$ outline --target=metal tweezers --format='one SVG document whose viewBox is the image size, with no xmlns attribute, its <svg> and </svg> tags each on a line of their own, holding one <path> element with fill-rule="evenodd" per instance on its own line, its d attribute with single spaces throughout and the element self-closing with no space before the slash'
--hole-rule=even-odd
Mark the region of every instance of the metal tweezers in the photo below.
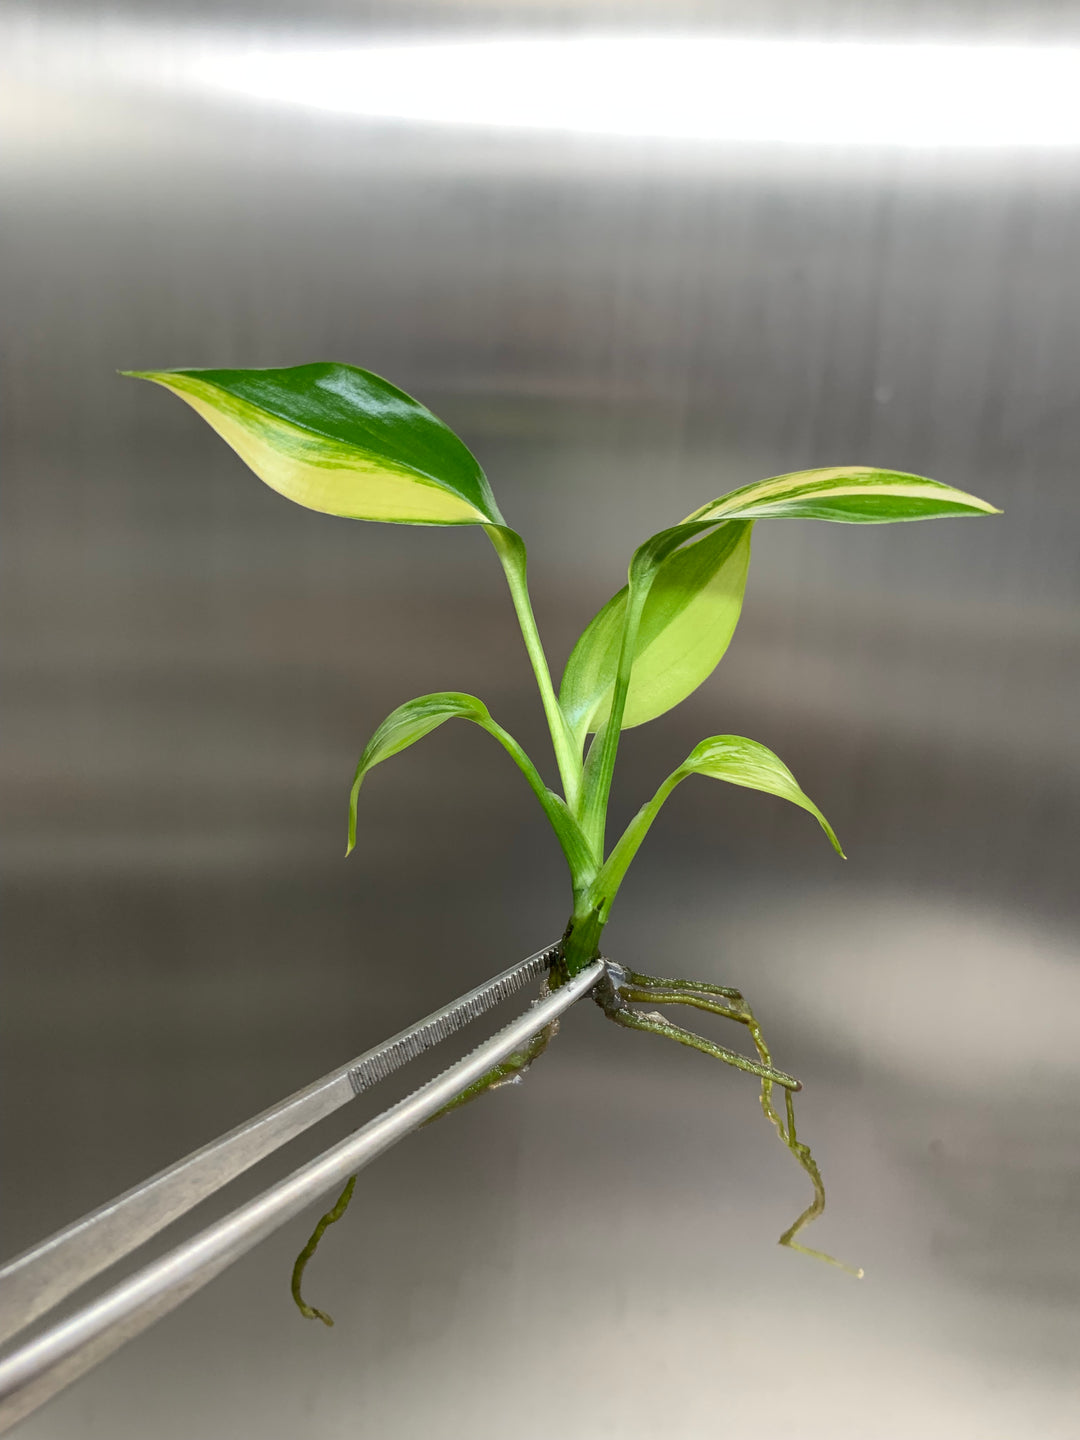
<svg viewBox="0 0 1080 1440">
<path fill-rule="evenodd" d="M 599 958 L 562 986 L 534 1001 L 526 1012 L 444 1072 L 293 1173 L 0 1359 L 0 1432 L 12 1426 L 199 1289 L 312 1202 L 321 1198 L 422 1124 L 589 992 L 606 971 Z M 547 973 L 558 947 L 550 946 L 509 969 L 97 1209 L 0 1268 L 0 1346 L 13 1339 L 67 1297 L 278 1148 Z"/>
</svg>

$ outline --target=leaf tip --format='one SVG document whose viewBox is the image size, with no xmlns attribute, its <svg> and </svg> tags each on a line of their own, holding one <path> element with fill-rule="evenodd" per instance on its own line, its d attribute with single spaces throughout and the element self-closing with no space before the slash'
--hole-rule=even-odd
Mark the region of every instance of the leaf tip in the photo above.
<svg viewBox="0 0 1080 1440">
<path fill-rule="evenodd" d="M 982 515 L 1002 515 L 1004 511 L 981 497 L 965 493 L 965 498 L 973 502 L 967 513 L 977 516 Z"/>
<path fill-rule="evenodd" d="M 813 812 L 833 848 L 841 859 L 847 860 L 847 856 L 836 834 L 831 825 L 817 807 L 813 807 Z"/>
<path fill-rule="evenodd" d="M 158 384 L 166 388 L 173 388 L 170 384 L 170 371 L 153 371 L 119 370 L 117 374 L 125 378 L 135 378 Z"/>
</svg>

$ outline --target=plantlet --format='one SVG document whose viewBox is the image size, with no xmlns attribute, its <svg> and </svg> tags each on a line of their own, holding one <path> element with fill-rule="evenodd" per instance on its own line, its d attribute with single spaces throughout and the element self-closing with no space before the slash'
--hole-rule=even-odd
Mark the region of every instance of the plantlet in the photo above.
<svg viewBox="0 0 1080 1440">
<path fill-rule="evenodd" d="M 555 833 L 570 869 L 571 913 L 551 972 L 550 985 L 559 986 L 598 956 L 600 938 L 625 875 L 664 801 L 686 777 L 701 775 L 782 797 L 812 814 L 838 853 L 844 854 L 828 821 L 777 756 L 756 741 L 728 734 L 702 740 L 645 803 L 609 850 L 606 843 L 606 816 L 621 732 L 671 711 L 711 674 L 725 653 L 739 618 L 748 570 L 752 529 L 759 519 L 801 518 L 862 525 L 1000 512 L 979 498 L 916 475 L 859 466 L 814 469 L 775 477 L 732 491 L 643 542 L 631 558 L 627 584 L 592 619 L 573 648 L 556 695 L 528 595 L 525 542 L 503 520 L 482 469 L 461 440 L 420 403 L 375 375 L 348 365 L 326 363 L 284 369 L 124 372 L 161 384 L 191 405 L 268 485 L 303 506 L 336 516 L 407 524 L 483 526 L 502 565 L 548 724 L 563 793 L 549 787 L 533 761 L 476 697 L 451 691 L 429 694 L 402 704 L 378 727 L 360 757 L 349 798 L 348 851 L 355 845 L 358 795 L 368 772 L 454 717 L 469 720 L 496 738 L 523 774 Z M 604 1014 L 622 1027 L 668 1038 L 759 1077 L 763 1111 L 812 1182 L 813 1198 L 779 1242 L 830 1261 L 795 1238 L 825 1207 L 822 1178 L 807 1146 L 797 1138 L 792 1097 L 800 1082 L 776 1068 L 750 1005 L 736 989 L 683 979 L 666 979 L 611 965 L 594 995 Z M 638 1005 L 693 1007 L 746 1027 L 757 1058 L 749 1059 Z M 449 1110 L 522 1075 L 552 1039 L 552 1026 L 453 1101 Z M 302 1272 L 325 1228 L 344 1212 L 355 1182 L 350 1181 L 333 1209 L 323 1217 L 293 1270 L 293 1296 L 305 1315 L 333 1323 L 300 1296 Z M 782 1112 L 773 1104 L 774 1086 L 785 1092 Z"/>
</svg>

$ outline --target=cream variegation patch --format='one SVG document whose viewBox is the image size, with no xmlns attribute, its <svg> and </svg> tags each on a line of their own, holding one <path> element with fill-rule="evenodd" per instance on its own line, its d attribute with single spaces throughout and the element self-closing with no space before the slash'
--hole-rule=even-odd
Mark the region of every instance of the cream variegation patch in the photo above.
<svg viewBox="0 0 1080 1440">
<path fill-rule="evenodd" d="M 950 510 L 993 514 L 1001 512 L 977 497 L 923 477 L 859 466 L 847 466 L 796 472 L 771 478 L 739 490 L 701 507 L 686 519 L 691 522 L 757 515 L 767 519 L 770 507 L 821 497 L 822 501 L 839 500 L 851 497 L 926 500 L 940 504 L 943 514 Z"/>
<path fill-rule="evenodd" d="M 189 376 L 170 375 L 168 379 L 149 376 L 187 402 L 267 485 L 303 507 L 340 517 L 414 524 L 474 524 L 488 519 L 477 508 L 452 491 L 417 472 L 360 449 L 306 431 L 223 392 L 217 387 Z"/>
</svg>

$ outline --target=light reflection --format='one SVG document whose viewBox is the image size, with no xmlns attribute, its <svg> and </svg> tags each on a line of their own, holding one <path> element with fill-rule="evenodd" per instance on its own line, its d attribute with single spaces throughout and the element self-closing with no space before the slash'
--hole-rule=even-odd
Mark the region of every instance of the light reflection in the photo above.
<svg viewBox="0 0 1080 1440">
<path fill-rule="evenodd" d="M 371 118 L 615 137 L 757 144 L 930 147 L 1066 147 L 1080 144 L 1080 47 L 806 40 L 594 36 L 372 46 L 266 48 L 233 55 L 220 51 L 195 63 L 192 74 L 205 85 L 258 99 Z"/>
</svg>

